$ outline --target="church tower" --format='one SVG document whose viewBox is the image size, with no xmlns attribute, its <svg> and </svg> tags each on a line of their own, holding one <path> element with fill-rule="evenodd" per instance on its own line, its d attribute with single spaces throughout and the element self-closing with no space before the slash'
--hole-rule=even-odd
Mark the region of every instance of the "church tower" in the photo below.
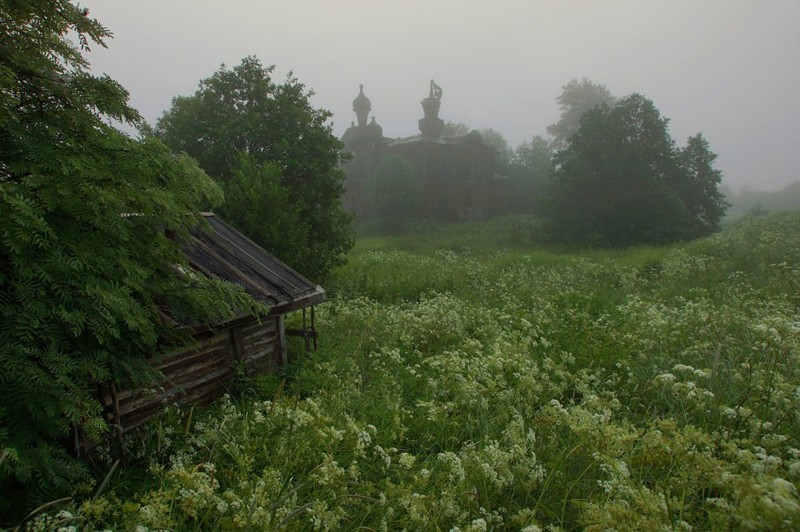
<svg viewBox="0 0 800 532">
<path fill-rule="evenodd" d="M 432 140 L 440 138 L 444 127 L 444 121 L 438 115 L 441 103 L 442 89 L 431 79 L 430 84 L 429 96 L 422 100 L 421 104 L 423 108 L 424 117 L 418 121 L 420 131 L 424 137 Z"/>
</svg>

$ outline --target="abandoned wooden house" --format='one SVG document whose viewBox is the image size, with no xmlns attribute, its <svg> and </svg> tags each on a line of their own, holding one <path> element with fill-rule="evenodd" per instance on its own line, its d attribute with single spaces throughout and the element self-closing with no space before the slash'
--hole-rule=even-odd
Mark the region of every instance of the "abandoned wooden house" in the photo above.
<svg viewBox="0 0 800 532">
<path fill-rule="evenodd" d="M 317 346 L 313 306 L 326 300 L 326 293 L 322 287 L 313 283 L 266 251 L 212 213 L 203 213 L 210 227 L 208 232 L 195 232 L 189 240 L 180 244 L 192 269 L 207 276 L 239 284 L 254 298 L 270 308 L 270 314 L 259 319 L 246 312 L 222 324 L 210 324 L 193 327 L 196 346 L 169 354 L 154 362 L 154 367 L 163 374 L 163 384 L 155 389 L 118 387 L 112 382 L 98 385 L 98 396 L 103 406 L 107 422 L 120 444 L 122 436 L 161 413 L 166 404 L 206 404 L 223 395 L 228 389 L 235 375 L 237 366 L 242 367 L 247 374 L 274 372 L 288 363 L 286 335 L 304 336 L 306 349 Z M 303 329 L 286 330 L 284 316 L 292 311 L 303 311 Z M 76 430 L 73 446 L 77 452 L 83 452 L 95 445 Z"/>
</svg>

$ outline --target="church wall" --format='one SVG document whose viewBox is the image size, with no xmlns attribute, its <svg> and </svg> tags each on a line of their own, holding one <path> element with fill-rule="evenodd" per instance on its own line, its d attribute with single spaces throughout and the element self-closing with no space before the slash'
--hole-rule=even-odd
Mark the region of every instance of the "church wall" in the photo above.
<svg viewBox="0 0 800 532">
<path fill-rule="evenodd" d="M 422 135 L 396 141 L 383 137 L 381 127 L 374 121 L 366 126 L 367 113 L 371 108 L 371 103 L 363 94 L 363 88 L 353 104 L 359 119 L 359 125 L 349 128 L 342 139 L 348 151 L 354 154 L 354 159 L 342 166 L 347 177 L 345 184 L 344 206 L 359 217 L 369 216 L 368 186 L 367 182 L 373 170 L 386 155 L 397 154 L 410 163 L 416 170 L 424 188 L 423 217 L 447 220 L 459 220 L 486 217 L 492 210 L 494 202 L 488 195 L 493 193 L 491 187 L 486 184 L 494 182 L 495 151 L 484 143 L 480 135 L 475 132 L 461 136 L 445 138 L 440 137 L 443 121 L 437 116 L 442 91 L 431 81 L 431 94 L 422 103 L 426 116 L 419 121 Z"/>
</svg>

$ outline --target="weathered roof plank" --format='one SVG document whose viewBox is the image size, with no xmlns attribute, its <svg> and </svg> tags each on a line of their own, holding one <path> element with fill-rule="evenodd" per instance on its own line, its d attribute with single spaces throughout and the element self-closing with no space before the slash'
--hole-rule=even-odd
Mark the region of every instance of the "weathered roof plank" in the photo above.
<svg viewBox="0 0 800 532">
<path fill-rule="evenodd" d="M 188 259 L 191 266 L 206 275 L 242 285 L 248 293 L 277 313 L 291 311 L 321 302 L 327 299 L 324 289 L 309 280 L 253 242 L 241 233 L 211 213 L 203 213 L 205 220 L 209 223 L 210 232 L 194 231 L 191 238 L 182 244 L 182 248 Z"/>
</svg>

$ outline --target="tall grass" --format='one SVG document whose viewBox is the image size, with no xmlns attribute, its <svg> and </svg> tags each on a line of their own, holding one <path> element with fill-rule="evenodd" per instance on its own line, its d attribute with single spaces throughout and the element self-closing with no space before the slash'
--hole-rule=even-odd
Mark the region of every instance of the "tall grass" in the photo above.
<svg viewBox="0 0 800 532">
<path fill-rule="evenodd" d="M 319 308 L 320 350 L 295 358 L 289 380 L 269 377 L 248 383 L 245 394 L 195 415 L 190 427 L 178 416 L 155 453 L 148 453 L 152 480 L 133 494 L 109 484 L 104 495 L 74 507 L 71 515 L 88 527 L 199 529 L 515 529 L 788 529 L 800 527 L 800 300 L 800 213 L 745 220 L 710 238 L 684 246 L 570 254 L 529 248 L 534 230 L 524 218 L 430 228 L 426 234 L 363 238 L 328 288 L 335 298 Z"/>
</svg>

